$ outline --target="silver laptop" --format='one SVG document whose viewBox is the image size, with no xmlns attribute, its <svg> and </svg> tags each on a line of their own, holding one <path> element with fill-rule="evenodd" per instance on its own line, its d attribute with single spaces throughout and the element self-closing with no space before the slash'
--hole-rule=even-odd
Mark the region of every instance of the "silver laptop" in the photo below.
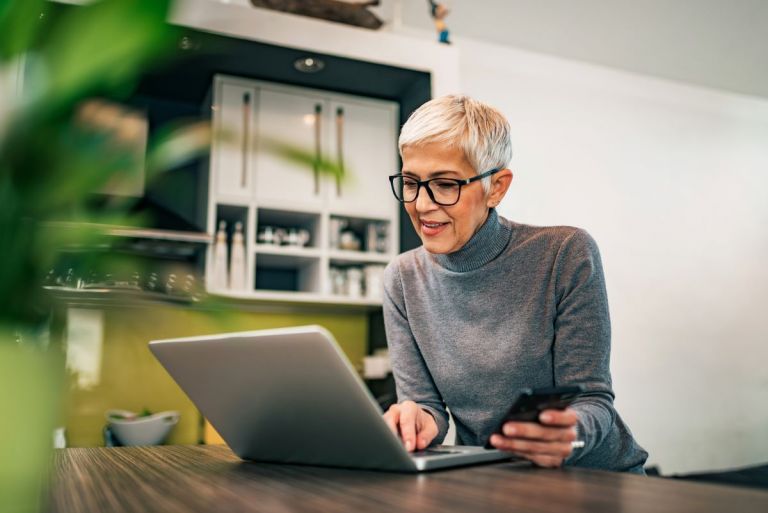
<svg viewBox="0 0 768 513">
<path fill-rule="evenodd" d="M 408 453 L 383 420 L 382 411 L 328 331 L 318 326 L 300 327 L 152 341 L 149 345 L 151 351 L 219 433 L 236 455 L 245 460 L 410 472 L 511 459 L 510 455 L 500 451 L 468 446 L 438 446 L 416 453 Z"/>
</svg>

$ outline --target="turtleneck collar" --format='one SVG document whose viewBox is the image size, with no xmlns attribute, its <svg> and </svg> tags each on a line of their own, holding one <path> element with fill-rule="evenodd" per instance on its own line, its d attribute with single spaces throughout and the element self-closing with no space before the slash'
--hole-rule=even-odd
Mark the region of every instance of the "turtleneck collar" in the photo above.
<svg viewBox="0 0 768 513">
<path fill-rule="evenodd" d="M 465 272 L 477 269 L 493 260 L 506 248 L 511 236 L 511 230 L 500 222 L 499 217 L 495 209 L 490 209 L 487 219 L 480 228 L 463 247 L 453 253 L 445 254 L 430 254 L 435 262 L 448 270 L 456 272 Z"/>
</svg>

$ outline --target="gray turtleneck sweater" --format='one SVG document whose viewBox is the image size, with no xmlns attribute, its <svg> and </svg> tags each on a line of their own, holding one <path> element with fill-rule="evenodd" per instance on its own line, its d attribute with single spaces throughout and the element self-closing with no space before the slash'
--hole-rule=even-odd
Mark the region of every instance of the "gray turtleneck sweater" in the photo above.
<svg viewBox="0 0 768 513">
<path fill-rule="evenodd" d="M 451 254 L 431 254 L 422 247 L 401 254 L 385 271 L 384 319 L 399 401 L 414 400 L 435 417 L 440 431 L 435 443 L 443 441 L 448 428 L 447 406 L 453 416 L 457 431 L 457 444 L 483 445 L 510 406 L 520 389 L 581 384 L 587 392 L 572 405 L 579 418 L 577 430 L 586 447 L 574 451 L 565 464 L 606 469 L 640 472 L 648 454 L 638 444 L 614 408 L 609 366 L 610 352 L 610 320 L 602 267 L 597 245 L 586 231 L 570 227 L 537 227 L 511 222 L 491 210 L 485 223 L 463 248 Z"/>
</svg>

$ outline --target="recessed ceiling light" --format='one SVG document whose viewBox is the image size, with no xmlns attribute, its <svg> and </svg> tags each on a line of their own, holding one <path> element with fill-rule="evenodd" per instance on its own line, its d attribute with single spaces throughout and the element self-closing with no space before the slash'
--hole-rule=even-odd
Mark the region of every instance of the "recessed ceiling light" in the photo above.
<svg viewBox="0 0 768 513">
<path fill-rule="evenodd" d="M 315 73 L 320 71 L 324 69 L 325 65 L 324 61 L 314 57 L 303 57 L 294 61 L 294 68 L 301 72 L 308 73 Z"/>
</svg>

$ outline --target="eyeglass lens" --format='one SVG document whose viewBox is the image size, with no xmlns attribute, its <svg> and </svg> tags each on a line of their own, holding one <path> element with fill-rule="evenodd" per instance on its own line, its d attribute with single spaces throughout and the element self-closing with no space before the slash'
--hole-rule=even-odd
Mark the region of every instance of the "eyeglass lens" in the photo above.
<svg viewBox="0 0 768 513">
<path fill-rule="evenodd" d="M 428 188 L 431 193 L 432 198 L 436 203 L 444 205 L 450 205 L 454 204 L 458 201 L 461 187 L 460 184 L 453 180 L 436 178 L 422 183 L 424 187 Z M 419 182 L 413 178 L 397 176 L 393 180 L 393 189 L 398 200 L 404 202 L 411 202 L 416 199 L 419 191 Z"/>
</svg>

